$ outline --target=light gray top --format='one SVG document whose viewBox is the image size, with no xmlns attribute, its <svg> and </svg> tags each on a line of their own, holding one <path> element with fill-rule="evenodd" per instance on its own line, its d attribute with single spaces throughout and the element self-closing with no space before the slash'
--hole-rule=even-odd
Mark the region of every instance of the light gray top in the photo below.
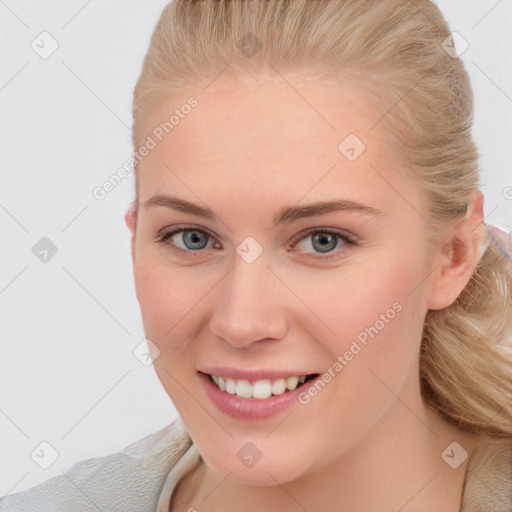
<svg viewBox="0 0 512 512">
<path fill-rule="evenodd" d="M 187 433 L 179 417 L 166 427 L 131 444 L 121 451 L 107 456 L 84 460 L 75 464 L 64 474 L 51 478 L 40 484 L 21 492 L 4 496 L 0 501 L 0 512 L 156 512 L 168 512 L 170 498 L 175 485 L 194 463 L 200 461 L 200 456 Z"/>
</svg>

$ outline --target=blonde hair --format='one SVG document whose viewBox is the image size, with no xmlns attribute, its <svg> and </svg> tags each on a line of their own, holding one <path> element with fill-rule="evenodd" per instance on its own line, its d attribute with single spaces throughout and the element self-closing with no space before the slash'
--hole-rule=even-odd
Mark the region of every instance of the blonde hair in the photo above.
<svg viewBox="0 0 512 512">
<path fill-rule="evenodd" d="M 163 11 L 152 37 L 134 93 L 133 104 L 133 147 L 140 145 L 144 121 L 149 112 L 175 91 L 207 87 L 211 82 L 234 78 L 252 82 L 282 74 L 338 81 L 361 77 L 357 84 L 371 94 L 380 116 L 380 128 L 385 129 L 409 173 L 425 190 L 432 236 L 427 245 L 435 239 L 434 232 L 465 216 L 470 191 L 479 187 L 478 152 L 472 137 L 473 97 L 468 75 L 461 60 L 449 50 L 449 27 L 435 4 L 425 0 L 222 0 L 173 0 Z M 512 317 L 511 296 L 512 273 L 510 265 L 486 240 L 482 255 L 467 285 L 455 301 L 445 309 L 427 311 L 421 347 L 420 372 L 423 398 L 440 416 L 460 429 L 489 439 L 512 438 L 510 399 L 512 389 L 510 378 Z"/>
</svg>

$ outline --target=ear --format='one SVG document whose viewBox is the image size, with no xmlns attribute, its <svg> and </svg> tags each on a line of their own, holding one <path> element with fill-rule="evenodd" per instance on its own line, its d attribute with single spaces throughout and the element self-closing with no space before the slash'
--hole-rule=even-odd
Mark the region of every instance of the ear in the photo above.
<svg viewBox="0 0 512 512">
<path fill-rule="evenodd" d="M 135 248 L 134 250 L 135 237 L 137 218 L 137 203 L 135 202 L 130 205 L 124 216 L 125 222 L 127 226 L 131 233 L 131 248 L 132 262 L 135 258 Z"/>
<path fill-rule="evenodd" d="M 470 279 L 480 259 L 482 246 L 485 234 L 483 220 L 483 212 L 484 196 L 480 190 L 476 189 L 471 192 L 465 217 L 449 229 L 440 239 L 433 261 L 434 269 L 431 292 L 427 305 L 429 309 L 438 310 L 448 307 L 456 300 Z"/>
</svg>

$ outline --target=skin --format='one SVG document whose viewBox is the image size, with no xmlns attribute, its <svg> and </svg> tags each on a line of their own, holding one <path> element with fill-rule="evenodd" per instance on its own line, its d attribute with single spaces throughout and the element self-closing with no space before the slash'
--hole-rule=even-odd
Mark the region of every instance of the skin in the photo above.
<svg viewBox="0 0 512 512">
<path fill-rule="evenodd" d="M 465 287 L 479 258 L 482 239 L 483 195 L 474 190 L 466 216 L 441 232 L 433 250 L 426 247 L 427 217 L 424 193 L 414 181 L 396 171 L 403 163 L 379 125 L 369 132 L 380 116 L 373 104 L 348 83 L 338 87 L 305 79 L 297 92 L 282 80 L 269 80 L 259 84 L 214 84 L 198 95 L 198 106 L 138 165 L 138 209 L 126 212 L 126 222 L 131 230 L 134 279 L 145 332 L 161 352 L 152 364 L 206 463 L 185 475 L 174 493 L 170 510 L 231 511 L 398 511 L 405 512 L 458 511 L 467 461 L 455 470 L 445 463 L 440 453 L 455 440 L 470 454 L 476 438 L 443 421 L 421 401 L 418 360 L 423 322 L 428 310 L 448 307 Z M 195 369 L 206 364 L 222 364 L 237 368 L 265 368 L 323 373 L 365 328 L 371 326 L 397 301 L 403 308 L 308 405 L 294 404 L 291 409 L 263 421 L 241 421 L 223 414 L 206 398 Z M 335 198 L 353 199 L 382 210 L 383 216 L 370 217 L 358 212 L 338 211 L 300 220 L 272 229 L 272 216 L 281 207 Z M 155 243 L 157 231 L 176 224 L 188 224 L 214 233 L 198 257 L 174 254 L 168 245 Z M 318 246 L 310 235 L 289 248 L 294 237 L 312 227 L 343 229 L 357 236 L 360 246 L 348 246 L 340 239 L 331 259 L 322 262 Z M 144 208 L 140 205 L 155 194 L 173 194 L 213 209 L 220 222 L 161 207 Z M 144 137 L 191 95 L 175 95 L 146 117 Z M 352 163 L 337 148 L 350 132 L 366 143 L 366 150 Z M 250 265 L 234 250 L 249 235 L 263 247 L 263 253 Z M 252 469 L 242 465 L 236 454 L 248 441 L 257 446 L 263 456 Z M 180 234 L 172 239 L 186 250 Z"/>
</svg>

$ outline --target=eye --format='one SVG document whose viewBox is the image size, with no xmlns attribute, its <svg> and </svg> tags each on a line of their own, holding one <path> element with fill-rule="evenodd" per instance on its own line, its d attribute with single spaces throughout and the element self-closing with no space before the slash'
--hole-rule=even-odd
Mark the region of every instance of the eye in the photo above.
<svg viewBox="0 0 512 512">
<path fill-rule="evenodd" d="M 347 247 L 359 245 L 354 237 L 350 236 L 345 232 L 341 230 L 314 228 L 305 233 L 301 233 L 291 244 L 290 247 L 295 247 L 301 244 L 319 251 L 317 254 L 312 256 L 315 258 L 324 260 L 339 256 L 339 251 L 334 252 L 334 254 L 330 254 L 340 245 L 342 249 L 344 245 Z M 339 239 L 343 242 L 340 244 Z"/>
<path fill-rule="evenodd" d="M 195 228 L 191 226 L 175 226 L 171 229 L 165 228 L 156 234 L 156 243 L 166 243 L 172 251 L 183 254 L 184 253 L 196 253 L 206 248 L 208 244 L 208 237 L 213 238 L 210 234 L 203 230 Z M 220 244 L 216 243 L 214 247 L 219 248 Z"/>
<path fill-rule="evenodd" d="M 157 233 L 155 238 L 157 243 L 167 244 L 173 252 L 193 257 L 200 256 L 202 250 L 210 248 L 221 249 L 220 243 L 214 241 L 214 237 L 203 229 L 199 229 L 192 226 L 174 226 L 171 228 L 165 228 Z M 342 230 L 313 228 L 305 233 L 302 233 L 292 241 L 288 247 L 294 248 L 300 245 L 312 247 L 317 253 L 312 255 L 313 258 L 320 259 L 328 259 L 336 256 L 339 251 L 332 253 L 337 247 L 340 251 L 344 246 L 355 246 L 359 245 L 354 238 Z M 307 248 L 300 251 L 307 253 Z M 213 241 L 213 245 L 208 244 Z"/>
</svg>

